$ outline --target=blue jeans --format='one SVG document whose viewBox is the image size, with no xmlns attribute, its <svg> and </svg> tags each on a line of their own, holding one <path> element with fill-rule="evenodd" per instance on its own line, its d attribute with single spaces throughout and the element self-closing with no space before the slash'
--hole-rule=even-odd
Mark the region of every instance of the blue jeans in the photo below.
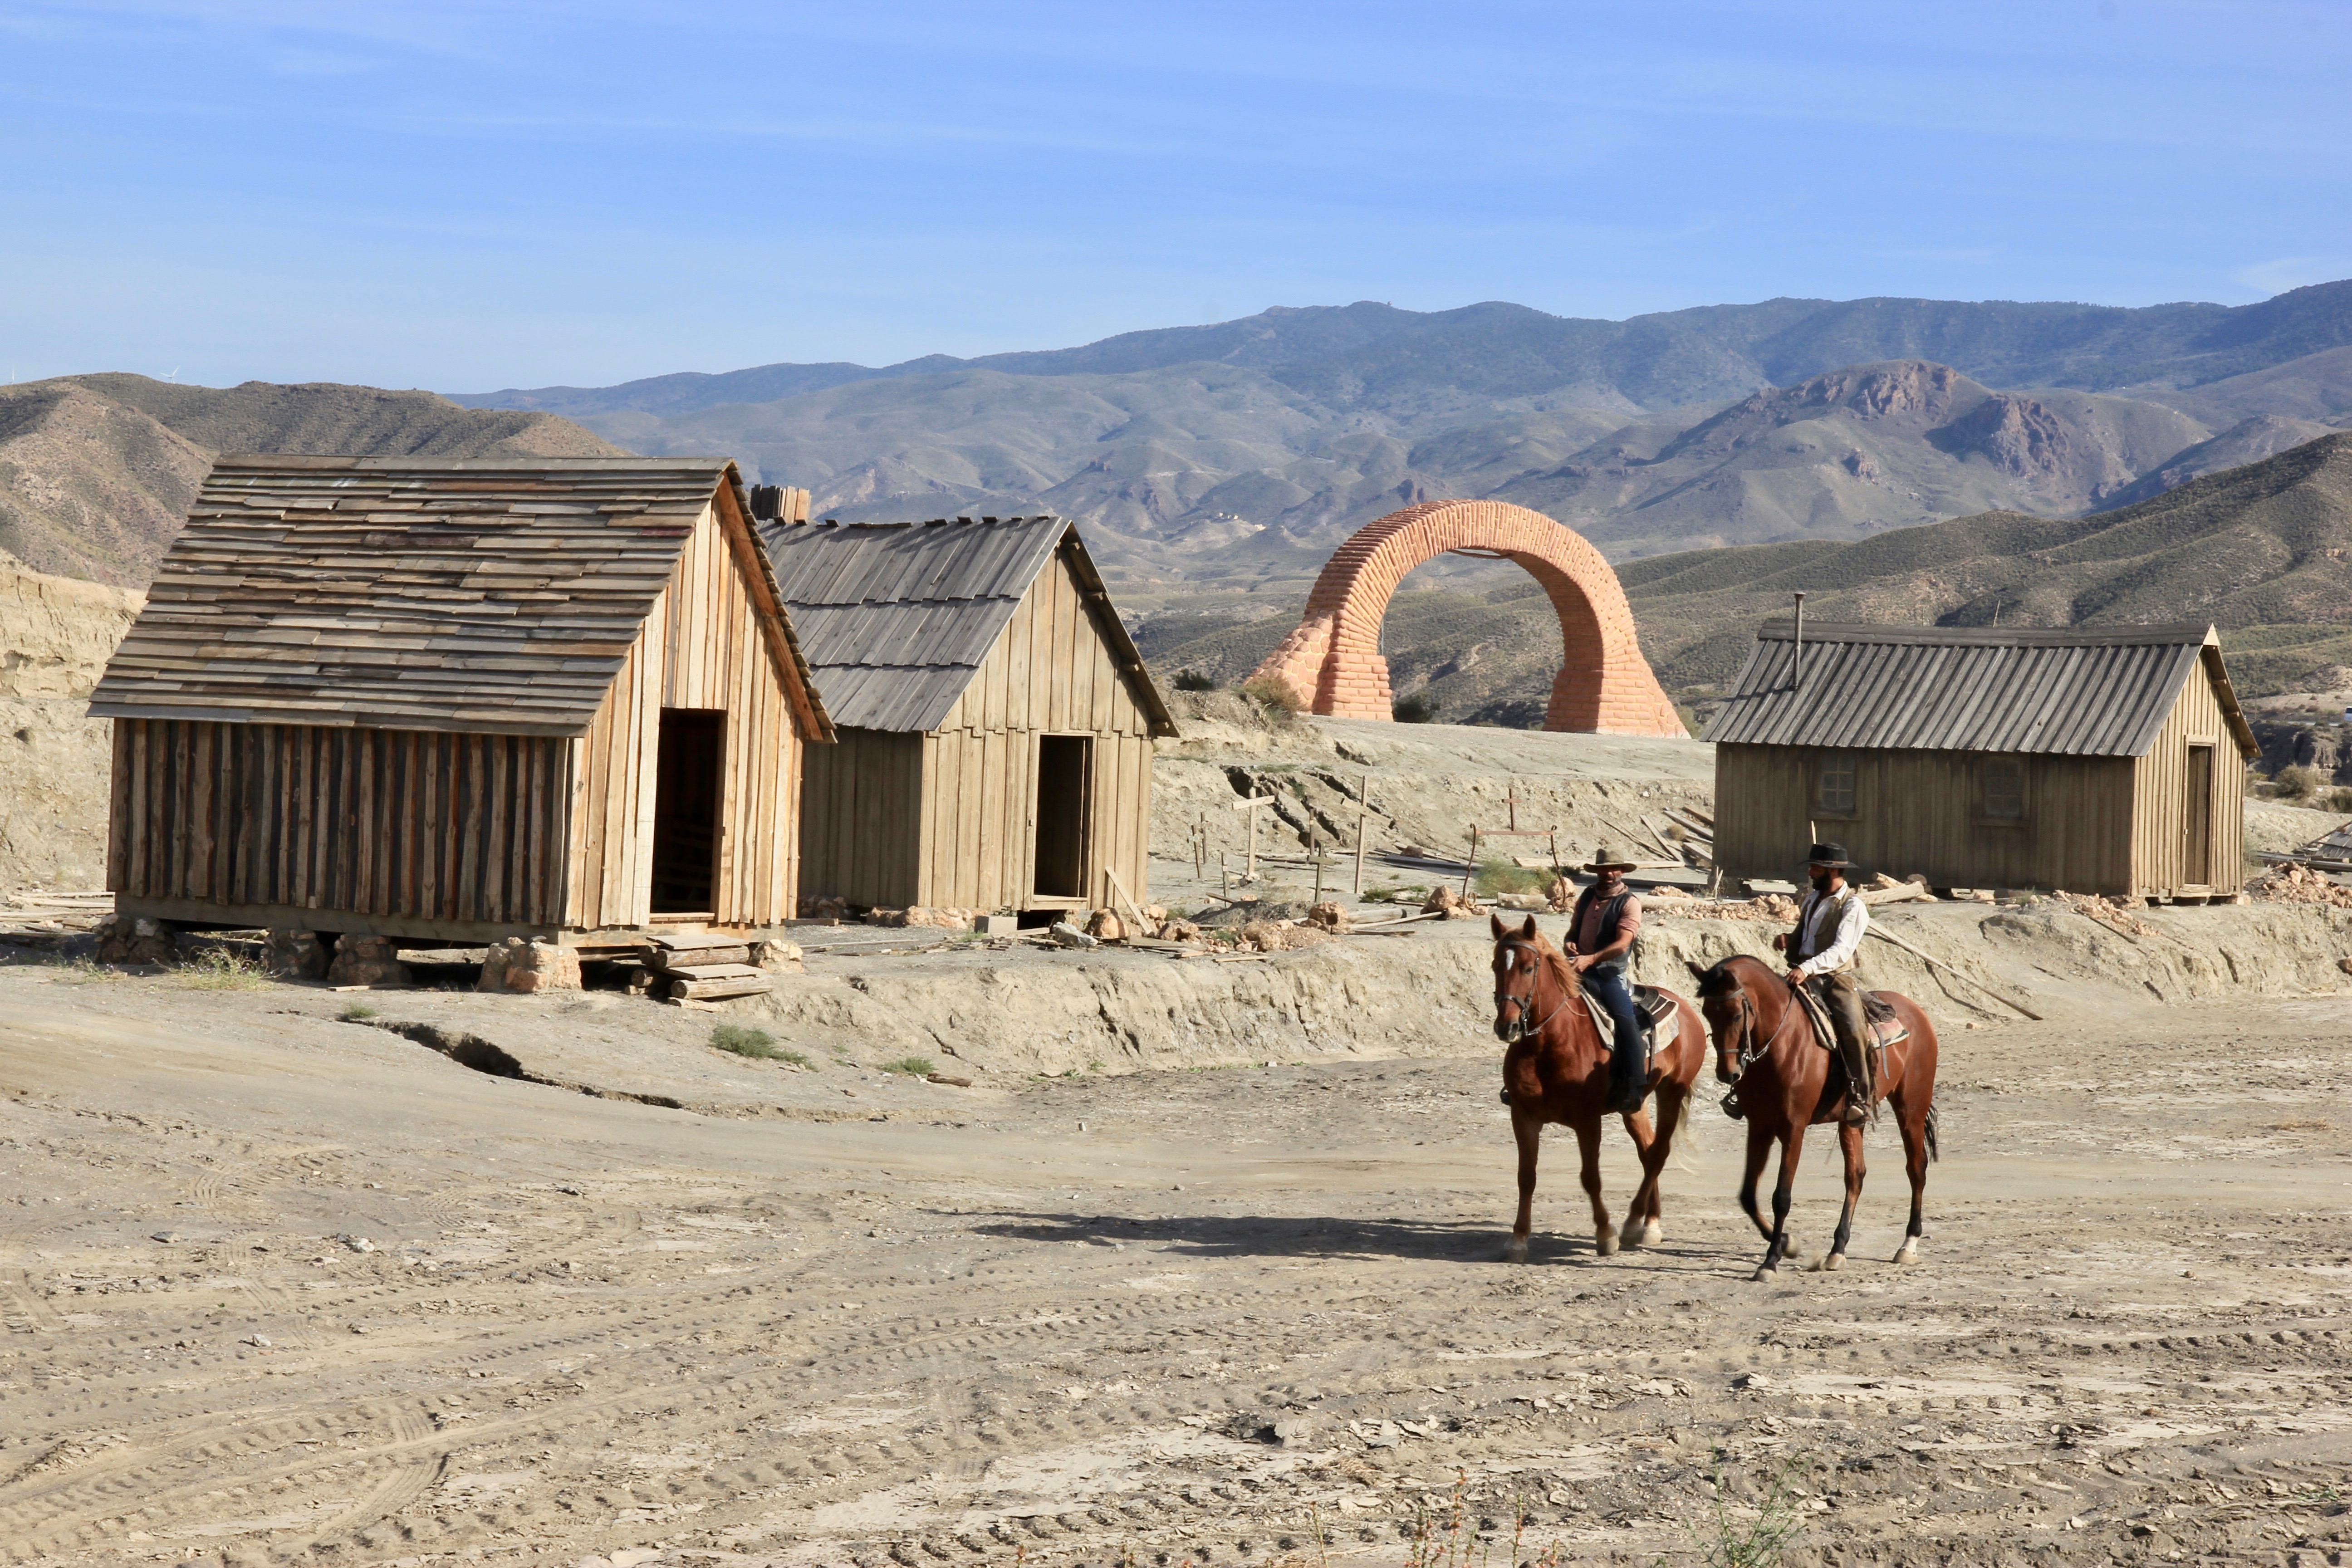
<svg viewBox="0 0 2352 1568">
<path fill-rule="evenodd" d="M 1582 978 L 1584 989 L 1597 999 L 1614 1022 L 1614 1038 L 1611 1077 L 1612 1098 L 1627 1092 L 1630 1085 L 1642 1077 L 1643 1054 L 1640 1016 L 1622 970 L 1589 970 Z"/>
</svg>

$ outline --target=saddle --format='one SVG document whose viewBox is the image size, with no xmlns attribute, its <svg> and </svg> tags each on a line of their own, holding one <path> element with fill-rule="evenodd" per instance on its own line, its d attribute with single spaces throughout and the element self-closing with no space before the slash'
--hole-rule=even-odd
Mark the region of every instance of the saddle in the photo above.
<svg viewBox="0 0 2352 1568">
<path fill-rule="evenodd" d="M 1656 1029 L 1675 1016 L 1675 1002 L 1654 986 L 1641 984 L 1629 986 L 1642 1026 L 1645 1071 L 1649 1058 L 1654 1054 Z M 1614 1038 L 1615 1021 L 1588 989 L 1579 989 L 1601 1040 L 1607 1042 Z"/>
<path fill-rule="evenodd" d="M 1868 1043 L 1876 1068 L 1876 1057 L 1890 1046 L 1908 1039 L 1908 1028 L 1902 1024 L 1893 1005 L 1879 993 L 1863 989 L 1861 996 L 1865 1021 L 1870 1026 L 1871 1037 Z M 1834 1026 L 1821 1001 L 1808 985 L 1794 988 L 1812 1024 L 1816 1047 L 1826 1051 L 1835 1049 Z"/>
</svg>

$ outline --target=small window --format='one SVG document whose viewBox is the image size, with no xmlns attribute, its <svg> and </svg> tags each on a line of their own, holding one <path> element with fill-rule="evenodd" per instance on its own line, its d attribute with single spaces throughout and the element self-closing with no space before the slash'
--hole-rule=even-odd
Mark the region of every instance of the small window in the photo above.
<svg viewBox="0 0 2352 1568">
<path fill-rule="evenodd" d="M 1987 758 L 1982 763 L 1982 816 L 1990 821 L 2021 821 L 2025 814 L 2024 778 L 2023 763 L 2020 758 Z"/>
<path fill-rule="evenodd" d="M 1822 816 L 1852 816 L 1856 810 L 1856 764 L 1852 753 L 1836 752 L 1826 755 L 1821 765 L 1816 807 Z"/>
</svg>

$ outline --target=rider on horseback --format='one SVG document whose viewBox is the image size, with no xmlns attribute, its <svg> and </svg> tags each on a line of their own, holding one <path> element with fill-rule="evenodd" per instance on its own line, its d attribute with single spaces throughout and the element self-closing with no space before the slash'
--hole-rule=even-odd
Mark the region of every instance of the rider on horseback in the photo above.
<svg viewBox="0 0 2352 1568">
<path fill-rule="evenodd" d="M 1601 1004 L 1614 1023 L 1609 1113 L 1629 1113 L 1640 1108 L 1645 1096 L 1646 1069 L 1641 1018 L 1624 979 L 1630 950 L 1642 924 L 1642 900 L 1624 881 L 1624 873 L 1635 868 L 1605 846 L 1596 849 L 1594 860 L 1581 868 L 1597 878 L 1580 896 L 1572 912 L 1565 950 L 1586 991 Z"/>
<path fill-rule="evenodd" d="M 1866 1045 L 1870 1033 L 1852 965 L 1869 923 L 1867 909 L 1858 893 L 1846 883 L 1845 872 L 1853 868 L 1843 845 L 1818 842 L 1811 847 L 1808 868 L 1812 888 L 1802 902 L 1795 931 L 1773 938 L 1774 951 L 1790 952 L 1789 982 L 1792 987 L 1807 984 L 1830 1018 L 1847 1076 L 1848 1093 L 1843 1120 L 1849 1125 L 1861 1125 L 1875 1112 Z"/>
</svg>

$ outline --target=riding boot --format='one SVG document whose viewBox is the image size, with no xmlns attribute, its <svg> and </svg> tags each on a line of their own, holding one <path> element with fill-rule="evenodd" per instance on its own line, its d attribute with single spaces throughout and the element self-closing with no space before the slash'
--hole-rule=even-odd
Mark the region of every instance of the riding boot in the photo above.
<svg viewBox="0 0 2352 1568">
<path fill-rule="evenodd" d="M 1862 1126 L 1870 1121 L 1873 1116 L 1873 1093 L 1866 1068 L 1863 1062 L 1865 1053 L 1859 1046 L 1843 1043 L 1841 1051 L 1846 1076 L 1846 1102 L 1842 1120 L 1844 1125 Z"/>
<path fill-rule="evenodd" d="M 1638 1037 L 1630 1041 L 1625 1038 L 1625 1031 L 1620 1030 L 1613 1045 L 1611 1075 L 1611 1094 L 1606 1112 L 1613 1114 L 1630 1113 L 1640 1109 L 1646 1096 L 1646 1074 L 1642 1046 Z"/>
</svg>

